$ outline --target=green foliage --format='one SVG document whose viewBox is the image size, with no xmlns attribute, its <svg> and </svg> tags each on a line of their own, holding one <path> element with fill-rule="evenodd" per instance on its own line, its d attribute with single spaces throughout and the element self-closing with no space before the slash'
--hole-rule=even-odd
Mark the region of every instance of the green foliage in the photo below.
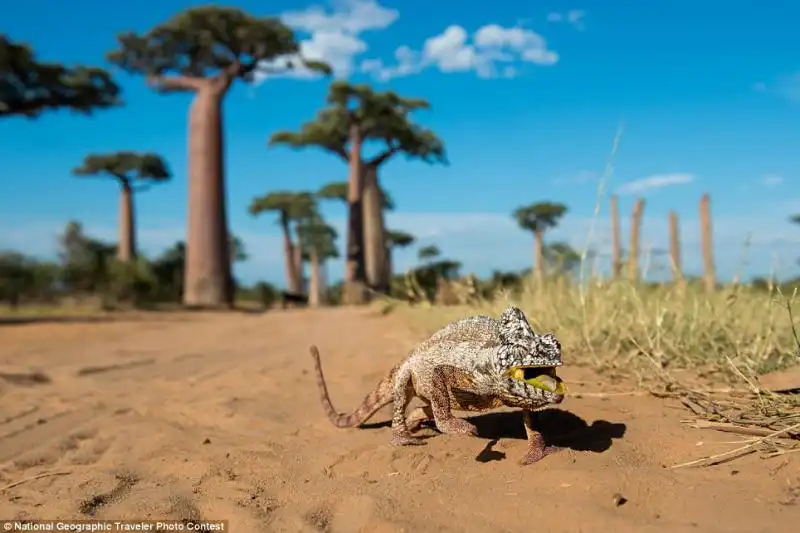
<svg viewBox="0 0 800 533">
<path fill-rule="evenodd" d="M 280 223 L 296 220 L 310 215 L 315 211 L 316 203 L 312 194 L 306 192 L 277 191 L 258 197 L 254 198 L 247 209 L 251 216 L 257 216 L 266 212 L 277 212 L 281 218 Z"/>
<path fill-rule="evenodd" d="M 513 212 L 513 216 L 522 229 L 536 233 L 543 232 L 556 226 L 561 218 L 567 213 L 568 209 L 564 204 L 549 202 L 541 202 L 518 208 Z"/>
<path fill-rule="evenodd" d="M 91 114 L 93 110 L 117 106 L 122 104 L 120 87 L 114 82 L 110 74 L 101 68 L 81 66 L 69 68 L 57 63 L 38 62 L 31 49 L 26 43 L 15 43 L 4 35 L 0 35 L 0 117 L 23 116 L 29 118 L 38 117 L 43 111 L 65 108 L 84 114 Z"/>
<path fill-rule="evenodd" d="M 438 257 L 441 253 L 440 249 L 435 245 L 426 245 L 428 246 L 421 247 L 418 251 L 418 259 L 421 261 L 426 261 Z"/>
<path fill-rule="evenodd" d="M 315 251 L 318 261 L 323 262 L 329 259 L 335 259 L 339 257 L 339 252 L 336 246 L 336 240 L 338 237 L 336 230 L 325 222 L 320 215 L 315 213 L 313 216 L 302 218 L 297 225 L 297 231 L 298 239 L 302 252 L 303 260 L 310 261 L 311 251 Z"/>
<path fill-rule="evenodd" d="M 386 230 L 386 244 L 389 249 L 400 248 L 404 248 L 409 246 L 415 242 L 415 237 L 408 233 L 397 230 Z"/>
<path fill-rule="evenodd" d="M 330 85 L 327 97 L 328 106 L 319 111 L 315 119 L 302 125 L 298 132 L 281 131 L 273 134 L 268 141 L 269 146 L 286 145 L 295 149 L 318 147 L 335 154 L 344 159 L 349 159 L 348 146 L 350 141 L 351 127 L 356 126 L 364 141 L 374 140 L 385 144 L 385 151 L 366 163 L 381 164 L 394 154 L 401 153 L 410 158 L 417 158 L 427 162 L 448 163 L 443 142 L 431 131 L 411 122 L 407 116 L 414 110 L 429 108 L 425 100 L 404 98 L 391 91 L 377 92 L 367 85 L 351 85 L 343 81 L 336 81 Z"/>
<path fill-rule="evenodd" d="M 149 76 L 159 76 L 170 74 L 194 78 L 214 76 L 220 73 L 251 80 L 261 61 L 269 61 L 291 55 L 308 68 L 330 74 L 330 67 L 324 63 L 305 60 L 299 57 L 299 45 L 291 29 L 275 17 L 254 17 L 237 8 L 211 5 L 186 9 L 140 36 L 130 31 L 117 36 L 119 48 L 107 54 L 107 59 L 115 65 L 129 72 Z M 283 70 L 290 69 L 296 65 L 288 61 Z"/>
<path fill-rule="evenodd" d="M 100 176 L 104 175 L 114 177 L 124 184 L 130 186 L 131 182 L 137 180 L 141 181 L 160 182 L 170 179 L 172 175 L 168 166 L 161 156 L 153 153 L 139 153 L 127 151 L 122 151 L 114 153 L 87 155 L 81 165 L 72 170 L 74 174 L 80 176 Z"/>
<path fill-rule="evenodd" d="M 348 194 L 348 183 L 345 181 L 332 182 L 325 185 L 317 191 L 316 196 L 321 199 L 336 200 L 346 203 Z M 382 187 L 380 187 L 381 201 L 382 208 L 386 211 L 393 211 L 396 205 L 388 192 Z"/>
</svg>

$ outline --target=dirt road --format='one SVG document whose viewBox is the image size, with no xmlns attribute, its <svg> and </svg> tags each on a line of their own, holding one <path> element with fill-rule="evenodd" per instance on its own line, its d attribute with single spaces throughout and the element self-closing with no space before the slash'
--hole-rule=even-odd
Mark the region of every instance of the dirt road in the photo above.
<svg viewBox="0 0 800 533">
<path fill-rule="evenodd" d="M 424 447 L 390 447 L 387 411 L 380 412 L 365 429 L 337 430 L 324 418 L 310 370 L 309 343 L 319 345 L 332 399 L 340 411 L 354 407 L 393 362 L 418 341 L 397 317 L 377 317 L 360 310 L 339 309 L 246 315 L 153 314 L 120 322 L 0 326 L 0 475 L 0 487 L 42 473 L 64 474 L 31 480 L 0 493 L 0 518 L 188 518 L 229 519 L 233 532 L 536 532 L 787 532 L 796 529 L 800 514 L 800 459 L 796 454 L 766 461 L 752 456 L 713 468 L 672 470 L 671 465 L 732 448 L 735 436 L 685 428 L 679 422 L 687 413 L 669 402 L 648 397 L 566 398 L 561 410 L 542 415 L 546 436 L 586 427 L 566 443 L 572 448 L 525 468 L 516 463 L 526 449 L 521 419 L 516 413 L 504 412 L 474 417 L 481 438 L 440 435 L 426 428 L 421 434 L 433 435 Z M 572 392 L 599 390 L 602 386 L 583 369 L 566 367 L 563 374 Z M 627 500 L 615 506 L 617 492 Z"/>
</svg>

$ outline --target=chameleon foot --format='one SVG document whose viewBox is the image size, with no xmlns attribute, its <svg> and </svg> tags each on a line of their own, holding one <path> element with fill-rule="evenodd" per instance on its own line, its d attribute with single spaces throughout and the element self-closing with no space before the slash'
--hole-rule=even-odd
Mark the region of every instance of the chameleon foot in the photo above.
<svg viewBox="0 0 800 533">
<path fill-rule="evenodd" d="M 465 420 L 454 417 L 437 423 L 437 427 L 442 433 L 446 434 L 461 435 L 476 436 L 478 435 L 477 428 L 472 424 Z"/>
<path fill-rule="evenodd" d="M 390 442 L 394 446 L 417 446 L 425 444 L 424 439 L 414 437 L 410 436 L 394 436 Z"/>
<path fill-rule="evenodd" d="M 547 456 L 562 451 L 563 447 L 549 446 L 542 446 L 540 447 L 531 447 L 523 458 L 519 462 L 520 465 L 530 465 L 543 459 Z"/>
</svg>

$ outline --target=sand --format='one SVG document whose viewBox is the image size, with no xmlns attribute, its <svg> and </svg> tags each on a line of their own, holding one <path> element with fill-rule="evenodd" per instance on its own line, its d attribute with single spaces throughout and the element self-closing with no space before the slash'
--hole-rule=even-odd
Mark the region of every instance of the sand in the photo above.
<svg viewBox="0 0 800 533">
<path fill-rule="evenodd" d="M 672 465 L 733 448 L 738 436 L 685 427 L 680 421 L 689 415 L 675 402 L 646 396 L 568 397 L 559 409 L 544 413 L 540 420 L 548 437 L 569 434 L 568 449 L 529 467 L 516 464 L 526 448 L 520 415 L 510 410 L 472 417 L 481 437 L 440 435 L 428 428 L 426 446 L 398 448 L 389 445 L 388 409 L 378 413 L 365 428 L 337 430 L 324 417 L 312 377 L 308 344 L 319 345 L 333 402 L 341 410 L 354 408 L 385 371 L 420 339 L 397 316 L 380 317 L 363 310 L 337 309 L 256 314 L 145 314 L 112 321 L 0 325 L 0 487 L 44 473 L 61 474 L 27 481 L 0 493 L 0 518 L 228 519 L 233 532 L 597 532 L 787 532 L 796 529 L 800 513 L 800 454 L 765 460 L 754 454 L 716 467 L 671 469 Z M 573 392 L 601 390 L 603 386 L 587 369 L 570 367 L 567 346 L 563 373 Z"/>
</svg>

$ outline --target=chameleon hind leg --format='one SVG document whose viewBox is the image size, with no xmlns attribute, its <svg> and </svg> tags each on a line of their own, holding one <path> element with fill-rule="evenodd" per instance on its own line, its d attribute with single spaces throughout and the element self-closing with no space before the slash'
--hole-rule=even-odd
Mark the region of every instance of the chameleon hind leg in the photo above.
<svg viewBox="0 0 800 533">
<path fill-rule="evenodd" d="M 477 436 L 477 430 L 475 426 L 466 420 L 455 417 L 452 413 L 451 408 L 450 387 L 460 385 L 465 378 L 459 370 L 448 366 L 438 366 L 433 369 L 431 382 L 430 397 L 430 403 L 436 426 L 442 433 Z"/>
</svg>

